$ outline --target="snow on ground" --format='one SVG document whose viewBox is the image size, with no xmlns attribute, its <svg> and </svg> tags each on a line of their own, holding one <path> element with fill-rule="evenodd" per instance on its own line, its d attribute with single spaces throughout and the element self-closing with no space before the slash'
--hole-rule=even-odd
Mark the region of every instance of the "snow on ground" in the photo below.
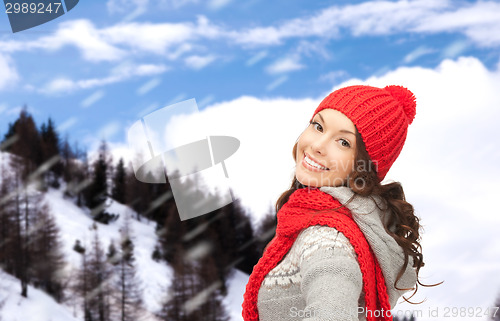
<svg viewBox="0 0 500 321">
<path fill-rule="evenodd" d="M 66 262 L 65 276 L 68 281 L 74 279 L 75 274 L 81 263 L 81 255 L 72 249 L 78 239 L 83 247 L 90 248 L 94 237 L 92 226 L 96 223 L 99 238 L 103 249 L 106 253 L 112 239 L 118 249 L 120 238 L 120 230 L 123 226 L 126 215 L 130 217 L 130 230 L 134 246 L 134 252 L 136 259 L 137 275 L 142 282 L 144 304 L 148 312 L 144 313 L 141 320 L 156 321 L 153 313 L 159 310 L 166 291 L 170 284 L 173 273 L 171 267 L 163 262 L 155 262 L 151 256 L 158 238 L 155 232 L 155 223 L 141 217 L 141 221 L 136 220 L 137 214 L 128 207 L 110 199 L 108 201 L 109 207 L 105 210 L 112 214 L 119 214 L 118 220 L 107 225 L 94 222 L 90 216 L 90 210 L 77 207 L 74 199 L 63 197 L 64 183 L 60 189 L 50 189 L 43 197 L 60 230 L 60 238 Z M 69 300 L 62 304 L 58 304 L 53 298 L 41 291 L 29 286 L 27 299 L 20 295 L 20 280 L 0 270 L 0 321 L 65 321 L 82 320 L 82 313 L 80 304 L 73 300 Z M 232 321 L 242 321 L 242 308 L 243 296 L 249 275 L 235 269 L 228 282 L 228 295 L 222 300 Z M 3 166 L 9 167 L 9 154 L 0 151 L 0 161 Z M 71 290 L 67 289 L 66 294 Z"/>
<path fill-rule="evenodd" d="M 231 277 L 228 282 L 228 295 L 223 299 L 224 304 L 228 310 L 232 321 L 243 321 L 242 310 L 243 296 L 249 279 L 249 275 L 240 271 L 241 270 L 234 269 Z"/>
<path fill-rule="evenodd" d="M 155 261 L 151 258 L 157 238 L 154 223 L 143 218 L 139 222 L 135 219 L 136 213 L 128 207 L 115 201 L 109 200 L 111 204 L 105 211 L 114 214 L 119 214 L 118 220 L 107 225 L 96 222 L 98 234 L 103 250 L 106 252 L 112 240 L 118 249 L 120 238 L 120 230 L 123 226 L 126 215 L 130 217 L 130 227 L 131 237 L 134 244 L 134 253 L 136 258 L 137 274 L 142 283 L 144 302 L 147 310 L 154 312 L 159 309 L 166 289 L 170 284 L 172 273 L 171 269 L 167 264 Z M 81 255 L 73 250 L 76 240 L 80 240 L 83 247 L 90 248 L 94 237 L 94 231 L 92 227 L 95 223 L 86 211 L 76 206 L 72 200 L 64 198 L 61 190 L 50 189 L 45 195 L 45 199 L 50 207 L 60 229 L 64 252 L 69 264 L 68 271 L 78 269 L 81 263 Z"/>
<path fill-rule="evenodd" d="M 28 298 L 25 298 L 20 295 L 21 290 L 20 281 L 16 278 L 4 272 L 0 268 L 0 305 L 3 301 L 4 304 L 0 310 L 0 320 L 5 321 L 82 321 L 73 315 L 71 308 L 59 304 L 51 297 L 44 292 L 30 286 L 28 288 Z"/>
<path fill-rule="evenodd" d="M 156 262 L 151 258 L 157 239 L 154 223 L 143 218 L 137 221 L 135 212 L 128 207 L 117 202 L 109 200 L 110 204 L 106 212 L 120 215 L 118 220 L 108 225 L 96 223 L 98 234 L 103 249 L 105 253 L 112 239 L 118 248 L 120 237 L 120 232 L 126 216 L 130 216 L 130 227 L 136 260 L 137 274 L 142 283 L 144 303 L 147 310 L 142 320 L 156 320 L 152 313 L 158 311 L 164 298 L 165 291 L 171 283 L 172 269 L 163 262 Z M 4 306 L 0 308 L 0 321 L 70 321 L 82 319 L 81 305 L 77 302 L 69 300 L 65 303 L 59 304 L 45 293 L 30 286 L 28 292 L 28 298 L 20 297 L 20 281 L 0 270 L 0 303 L 6 298 Z M 82 209 L 75 205 L 75 200 L 63 197 L 62 189 L 50 189 L 44 196 L 44 200 L 49 207 L 59 229 L 63 253 L 67 262 L 65 273 L 67 280 L 74 278 L 76 270 L 81 266 L 81 255 L 72 249 L 77 239 L 83 247 L 90 248 L 94 235 L 93 222 L 88 209 Z M 242 320 L 241 312 L 244 292 L 249 276 L 239 270 L 235 270 L 228 282 L 228 294 L 223 301 L 232 321 L 238 321 Z"/>
</svg>

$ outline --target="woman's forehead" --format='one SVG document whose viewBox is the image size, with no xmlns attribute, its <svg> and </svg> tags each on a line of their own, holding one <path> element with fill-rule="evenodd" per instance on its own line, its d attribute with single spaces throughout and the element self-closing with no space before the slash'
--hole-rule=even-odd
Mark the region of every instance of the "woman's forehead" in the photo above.
<svg viewBox="0 0 500 321">
<path fill-rule="evenodd" d="M 354 132 L 356 128 L 353 122 L 345 115 L 341 112 L 337 110 L 332 109 L 324 109 L 317 113 L 315 116 L 324 122 L 326 126 L 331 125 L 337 127 L 343 127 L 338 130 L 344 129 L 349 130 Z"/>
</svg>

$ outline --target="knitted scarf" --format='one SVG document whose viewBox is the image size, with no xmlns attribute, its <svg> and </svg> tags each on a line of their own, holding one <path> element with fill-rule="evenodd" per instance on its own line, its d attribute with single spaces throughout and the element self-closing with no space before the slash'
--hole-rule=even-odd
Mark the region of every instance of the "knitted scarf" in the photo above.
<svg viewBox="0 0 500 321">
<path fill-rule="evenodd" d="M 364 312 L 368 321 L 392 320 L 392 316 L 386 311 L 391 310 L 384 278 L 380 266 L 365 237 L 353 219 L 351 213 L 348 208 L 344 207 L 332 196 L 315 188 L 308 187 L 296 190 L 290 195 L 288 200 L 277 213 L 277 224 L 276 237 L 268 245 L 261 258 L 254 267 L 247 284 L 242 305 L 243 309 L 242 313 L 244 321 L 258 321 L 259 317 L 257 305 L 258 292 L 264 278 L 282 259 L 290 249 L 301 230 L 313 225 L 326 225 L 335 228 L 347 237 L 355 250 L 363 279 L 363 288 L 365 295 L 365 307 Z"/>
</svg>

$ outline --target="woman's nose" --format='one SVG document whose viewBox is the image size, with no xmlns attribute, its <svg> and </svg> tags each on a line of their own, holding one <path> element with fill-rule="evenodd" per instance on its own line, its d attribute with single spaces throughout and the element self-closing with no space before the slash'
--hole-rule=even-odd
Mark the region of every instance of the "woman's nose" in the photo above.
<svg viewBox="0 0 500 321">
<path fill-rule="evenodd" d="M 318 153 L 324 155 L 326 151 L 326 143 L 327 145 L 326 139 L 321 138 L 316 140 L 315 140 L 313 144 L 312 143 L 312 148 L 315 153 Z"/>
</svg>

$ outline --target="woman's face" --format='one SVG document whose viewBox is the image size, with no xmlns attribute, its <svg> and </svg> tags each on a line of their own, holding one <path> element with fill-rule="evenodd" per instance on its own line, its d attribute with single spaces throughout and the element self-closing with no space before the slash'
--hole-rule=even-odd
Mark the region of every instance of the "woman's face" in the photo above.
<svg viewBox="0 0 500 321">
<path fill-rule="evenodd" d="M 355 126 L 349 118 L 337 110 L 329 109 L 323 109 L 315 115 L 312 121 L 299 138 L 297 144 L 296 167 L 295 175 L 298 181 L 303 185 L 312 187 L 331 186 L 342 186 L 353 169 L 356 152 L 356 131 Z"/>
</svg>

